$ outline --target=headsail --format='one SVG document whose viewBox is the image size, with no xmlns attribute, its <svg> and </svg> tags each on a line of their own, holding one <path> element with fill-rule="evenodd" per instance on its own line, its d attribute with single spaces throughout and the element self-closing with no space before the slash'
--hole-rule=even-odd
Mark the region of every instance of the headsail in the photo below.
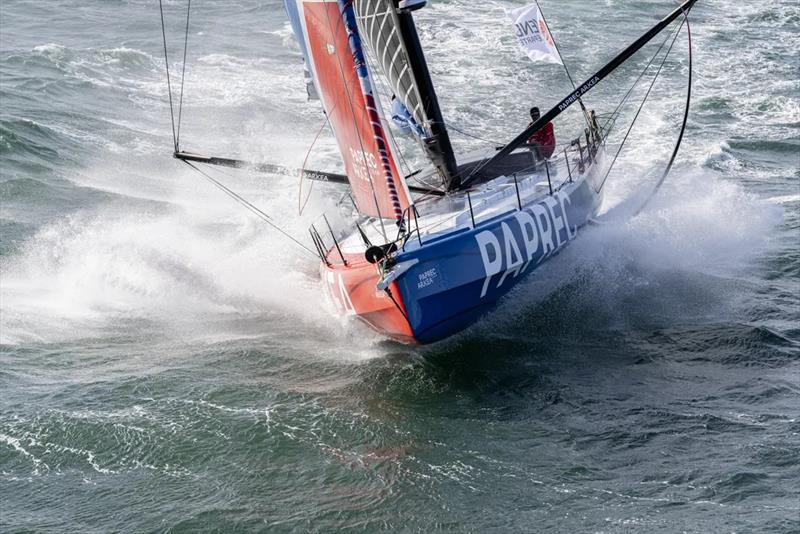
<svg viewBox="0 0 800 534">
<path fill-rule="evenodd" d="M 410 195 L 404 180 L 399 172 L 382 124 L 366 63 L 363 57 L 358 30 L 350 0 L 286 0 L 296 2 L 301 18 L 305 46 L 320 98 L 339 146 L 358 210 L 364 215 L 401 220 L 403 211 L 410 205 Z"/>
<path fill-rule="evenodd" d="M 423 145 L 429 157 L 448 187 L 457 182 L 456 162 L 424 56 L 421 49 L 410 10 L 422 7 L 425 1 L 410 2 L 414 7 L 400 7 L 410 3 L 396 0 L 352 0 L 358 24 L 364 40 L 395 95 L 410 113 L 416 123 L 424 130 Z"/>
</svg>

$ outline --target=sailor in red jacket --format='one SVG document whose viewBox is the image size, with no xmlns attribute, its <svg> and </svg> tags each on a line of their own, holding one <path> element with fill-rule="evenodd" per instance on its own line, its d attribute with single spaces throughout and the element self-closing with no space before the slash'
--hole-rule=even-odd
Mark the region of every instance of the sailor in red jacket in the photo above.
<svg viewBox="0 0 800 534">
<path fill-rule="evenodd" d="M 556 141 L 554 133 L 553 124 L 549 122 L 528 139 L 527 143 L 536 149 L 542 158 L 547 159 L 553 154 L 556 146 Z M 534 122 L 540 118 L 540 111 L 538 107 L 532 107 L 530 110 L 531 122 L 529 126 Z"/>
</svg>

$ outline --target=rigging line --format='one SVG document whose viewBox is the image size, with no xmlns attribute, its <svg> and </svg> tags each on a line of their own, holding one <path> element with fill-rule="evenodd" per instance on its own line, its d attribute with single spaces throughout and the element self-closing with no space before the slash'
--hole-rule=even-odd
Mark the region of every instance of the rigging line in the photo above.
<svg viewBox="0 0 800 534">
<path fill-rule="evenodd" d="M 676 19 L 683 14 L 686 8 L 695 4 L 698 0 L 685 0 L 680 6 L 671 12 L 615 56 L 599 70 L 578 89 L 567 95 L 557 104 L 538 119 L 528 126 L 491 157 L 474 170 L 478 171 L 490 164 L 494 164 L 506 157 L 522 144 L 532 135 L 572 105 L 577 99 L 592 90 L 598 83 L 606 78 L 666 28 Z M 472 176 L 459 184 L 462 189 L 475 179 L 474 171 Z"/>
<path fill-rule="evenodd" d="M 618 149 L 601 182 L 595 191 L 599 193 L 602 189 L 622 150 L 646 102 L 675 43 L 680 33 L 678 30 L 675 34 L 670 45 L 665 54 L 648 88 L 636 113 L 633 118 L 629 127 Z M 682 21 L 679 30 L 683 27 L 685 21 Z"/>
<path fill-rule="evenodd" d="M 307 151 L 300 170 L 300 180 L 298 190 L 298 215 L 302 215 L 303 211 L 310 200 L 314 185 L 314 181 L 310 181 L 311 183 L 307 196 L 304 202 L 301 202 L 302 196 L 302 187 L 306 165 L 314 146 L 325 127 L 329 124 L 328 114 L 325 114 L 325 120 L 319 129 Z"/>
<path fill-rule="evenodd" d="M 381 121 L 386 124 L 384 129 L 388 132 L 392 142 L 400 159 L 400 164 L 405 170 L 406 184 L 410 178 L 419 171 L 413 172 L 404 155 L 398 143 L 395 135 L 390 123 L 386 118 L 385 110 L 381 103 Z M 370 46 L 365 46 L 364 50 L 367 57 L 380 68 L 382 75 L 376 75 L 374 78 L 378 80 L 379 89 L 383 89 L 386 94 L 392 93 L 396 95 L 395 91 L 385 91 L 391 88 L 388 82 L 388 78 L 378 62 Z M 412 204 L 426 198 L 431 192 L 440 190 L 437 186 L 421 181 L 418 177 L 413 180 L 422 187 L 430 190 L 416 199 L 408 198 Z"/>
<path fill-rule="evenodd" d="M 446 125 L 443 121 L 441 124 L 446 127 L 462 134 L 466 136 L 495 146 L 497 145 L 501 145 L 502 143 L 492 140 L 480 137 L 476 135 L 470 133 L 457 127 L 453 126 L 452 122 L 447 122 Z"/>
<path fill-rule="evenodd" d="M 260 209 L 230 189 L 207 173 L 203 171 L 189 161 L 182 161 L 192 168 L 233 199 L 250 211 L 284 236 L 285 236 L 314 257 L 319 256 L 297 239 L 273 222 L 272 218 Z"/>
<path fill-rule="evenodd" d="M 408 183 L 409 178 L 417 173 L 411 171 L 411 168 L 397 142 L 397 139 L 391 126 L 386 118 L 385 110 L 381 104 L 381 121 L 386 123 L 385 130 L 388 131 L 393 144 L 400 159 L 400 164 L 405 170 L 406 183 Z M 365 54 L 381 71 L 381 75 L 377 75 L 373 78 L 378 79 L 377 83 L 387 94 L 391 93 L 396 95 L 396 91 L 386 91 L 387 89 L 391 90 L 388 78 L 385 73 L 385 71 L 380 65 L 368 42 L 368 46 L 364 47 Z M 412 204 L 426 198 L 432 192 L 440 190 L 438 186 L 424 182 L 418 178 L 414 178 L 414 181 L 422 187 L 428 189 L 429 191 L 416 199 L 410 198 Z"/>
<path fill-rule="evenodd" d="M 179 147 L 183 99 L 184 93 L 184 83 L 186 68 L 186 62 L 188 46 L 189 24 L 189 20 L 191 4 L 191 0 L 188 0 L 187 8 L 185 36 L 183 56 L 182 72 L 181 77 L 180 93 L 178 109 L 177 131 L 175 143 L 176 151 Z"/>
<path fill-rule="evenodd" d="M 556 40 L 552 33 L 549 29 L 549 25 L 541 8 L 537 0 L 535 0 L 536 5 L 549 34 L 553 41 L 554 46 L 561 60 L 561 63 L 572 86 L 574 91 L 577 87 L 565 62 L 559 48 Z M 587 110 L 581 98 L 577 98 L 588 126 L 591 128 L 592 126 Z"/>
<path fill-rule="evenodd" d="M 382 122 L 386 122 L 384 129 L 388 132 L 392 142 L 392 146 L 395 147 L 400 159 L 400 164 L 404 171 L 404 176 L 407 187 L 409 177 L 410 177 L 418 173 L 420 171 L 413 172 L 397 142 L 397 140 L 390 124 L 385 118 L 385 112 L 382 108 L 383 115 L 381 118 Z M 430 190 L 422 195 L 426 195 L 437 188 L 436 188 L 417 179 L 415 181 L 419 184 L 421 184 Z M 414 204 L 415 200 L 411 196 L 409 190 L 408 195 L 410 204 Z"/>
<path fill-rule="evenodd" d="M 638 84 L 667 42 L 671 37 L 675 38 L 680 30 L 680 25 L 675 31 L 675 35 L 668 34 L 659 46 L 655 53 L 653 54 L 645 67 L 620 101 L 611 115 L 615 115 L 623 104 L 628 99 L 632 92 Z M 476 173 L 481 170 L 482 165 L 477 165 L 470 173 L 467 178 L 468 180 Z M 608 119 L 604 125 L 604 128 L 610 123 L 612 119 Z"/>
<path fill-rule="evenodd" d="M 634 213 L 634 217 L 640 214 L 641 212 L 655 195 L 663 184 L 673 165 L 683 138 L 687 124 L 692 88 L 692 75 L 693 71 L 692 62 L 692 38 L 690 25 L 688 15 L 688 11 L 684 11 L 684 16 L 687 29 L 688 47 L 688 77 L 686 103 L 681 130 L 678 137 L 667 167 L 651 193 L 645 200 L 638 210 Z"/>
<path fill-rule="evenodd" d="M 675 38 L 675 34 L 668 33 L 656 51 L 652 56 L 640 74 L 617 105 L 604 125 L 604 127 L 612 121 L 622 106 L 630 96 L 635 88 L 649 69 L 652 64 L 668 41 L 669 41 L 670 37 Z M 674 30 L 676 35 L 680 30 L 682 26 L 679 26 Z"/>
<path fill-rule="evenodd" d="M 373 32 L 374 24 L 377 19 L 378 13 L 366 17 L 362 16 L 361 18 L 372 18 L 372 22 L 368 31 L 368 39 L 361 44 L 364 44 L 365 57 L 372 61 L 376 66 L 376 70 L 380 71 L 380 75 L 376 74 L 377 84 L 384 90 L 386 95 L 393 94 L 408 109 L 410 109 L 404 95 L 398 96 L 401 92 L 396 88 L 392 88 L 391 83 L 392 81 L 383 64 L 377 57 L 377 51 L 372 48 Z M 386 118 L 385 109 L 381 109 L 382 113 L 382 123 L 386 122 L 385 130 L 387 130 L 398 155 L 400 159 L 400 163 L 405 169 L 405 177 L 407 181 L 414 174 L 397 142 L 397 139 L 391 126 Z M 415 182 L 424 188 L 429 189 L 429 192 L 424 194 L 416 199 L 409 198 L 411 203 L 422 200 L 427 197 L 430 192 L 440 191 L 440 186 L 424 182 L 416 177 Z M 398 84 L 401 80 L 401 74 L 408 72 L 407 76 L 411 76 L 409 69 L 410 67 L 406 62 L 406 70 L 401 71 L 398 63 L 394 63 L 390 61 L 388 66 L 397 79 Z M 399 44 L 398 49 L 403 52 L 403 61 L 407 61 L 407 53 L 404 42 L 397 33 L 393 33 Z M 418 102 L 423 102 L 416 83 L 412 79 L 411 84 Z M 382 12 L 384 15 L 384 21 L 392 15 L 389 8 Z M 384 42 L 386 51 L 392 38 L 390 37 Z M 418 122 L 412 109 L 409 113 L 414 121 Z M 421 147 L 421 141 L 417 140 L 420 145 Z"/>
<path fill-rule="evenodd" d="M 421 197 L 418 197 L 415 202 L 419 202 L 422 198 L 426 198 L 430 195 L 433 194 L 437 196 L 441 196 L 442 191 L 434 184 L 429 183 L 424 181 L 420 178 L 415 177 L 412 178 L 419 188 L 423 189 L 427 189 L 427 191 L 423 192 Z"/>
<path fill-rule="evenodd" d="M 396 147 L 396 151 L 399 156 L 400 160 L 400 164 L 403 169 L 403 174 L 406 176 L 413 174 L 411 168 L 408 164 L 404 155 L 397 142 L 397 140 L 391 126 L 385 117 L 385 110 L 381 108 L 382 115 L 381 117 L 382 123 L 385 123 L 384 130 L 388 132 L 392 142 L 392 146 Z"/>
<path fill-rule="evenodd" d="M 405 312 L 401 307 L 393 295 L 390 288 L 386 286 L 385 292 L 389 297 L 397 309 L 401 314 L 404 318 L 411 328 L 411 323 L 408 316 Z"/>
<path fill-rule="evenodd" d="M 171 120 L 173 139 L 173 143 L 175 152 L 178 152 L 178 145 L 175 125 L 175 121 L 171 86 L 169 70 L 169 64 L 167 50 L 167 46 L 163 8 L 162 0 L 159 0 L 159 6 L 161 21 L 162 36 L 163 40 L 166 71 Z"/>
<path fill-rule="evenodd" d="M 341 206 L 341 205 L 346 197 L 349 195 L 350 195 L 350 191 L 348 191 L 346 190 L 340 197 L 338 201 L 336 202 L 336 206 Z M 356 212 L 357 214 L 357 210 L 356 208 Z M 352 201 L 352 196 L 351 199 Z"/>
<path fill-rule="evenodd" d="M 387 124 L 384 129 L 388 131 L 392 141 L 393 146 L 397 149 L 397 152 L 400 157 L 400 163 L 404 170 L 404 174 L 408 175 L 412 172 L 410 167 L 407 163 L 403 154 L 400 149 L 393 131 L 389 123 L 386 119 L 386 114 L 381 99 L 376 98 L 376 102 L 380 101 L 380 115 L 382 122 Z M 379 88 L 384 90 L 384 95 L 390 92 L 385 89 L 390 89 L 387 76 L 382 71 L 379 75 L 377 72 L 374 77 L 370 76 L 371 79 L 375 79 Z M 368 42 L 363 48 L 365 55 L 365 62 L 366 60 L 369 73 L 369 64 L 366 58 L 370 58 L 372 62 L 376 65 L 377 69 L 383 70 L 377 62 L 377 60 Z M 397 94 L 393 92 L 391 94 Z"/>
<path fill-rule="evenodd" d="M 388 242 L 388 237 L 384 225 L 380 210 L 374 185 L 372 181 L 372 176 L 369 172 L 369 166 L 367 162 L 366 152 L 354 109 L 349 85 L 346 77 L 345 70 L 337 50 L 336 58 L 342 80 L 347 93 L 347 98 L 356 132 L 357 132 L 365 167 L 367 168 L 367 173 L 370 178 L 369 182 L 379 219 L 383 236 Z M 332 32 L 334 39 L 344 20 L 344 13 L 341 9 L 337 9 L 339 12 L 338 23 L 334 29 L 332 26 L 328 9 L 323 2 L 323 7 L 328 25 L 328 29 Z M 350 54 L 349 45 L 349 35 L 347 35 L 347 43 L 348 49 L 346 53 Z M 347 27 L 344 32 L 347 34 Z"/>
</svg>

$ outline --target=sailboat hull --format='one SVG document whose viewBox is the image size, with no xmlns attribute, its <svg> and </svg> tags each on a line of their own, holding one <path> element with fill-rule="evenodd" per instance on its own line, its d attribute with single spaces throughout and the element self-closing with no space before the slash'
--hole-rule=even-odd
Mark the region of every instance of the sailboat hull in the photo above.
<svg viewBox="0 0 800 534">
<path fill-rule="evenodd" d="M 466 328 L 495 306 L 501 298 L 574 239 L 591 218 L 597 214 L 602 198 L 596 187 L 594 173 L 590 172 L 579 180 L 568 184 L 552 195 L 548 194 L 479 222 L 417 240 L 412 238 L 396 255 L 393 267 L 383 274 L 373 265 L 354 255 L 346 266 L 342 264 L 322 265 L 323 275 L 330 293 L 340 309 L 355 315 L 383 334 L 403 342 L 426 344 L 448 337 Z"/>
<path fill-rule="evenodd" d="M 405 343 L 417 343 L 414 333 L 407 318 L 405 307 L 396 284 L 391 284 L 387 287 L 388 291 L 378 289 L 377 286 L 382 276 L 376 265 L 367 262 L 362 254 L 346 254 L 339 256 L 337 250 L 333 249 L 328 254 L 329 262 L 321 264 L 321 276 L 328 299 L 334 306 L 339 314 L 345 316 L 355 316 L 373 329 L 389 337 Z M 332 263 L 343 258 L 347 263 Z"/>
</svg>

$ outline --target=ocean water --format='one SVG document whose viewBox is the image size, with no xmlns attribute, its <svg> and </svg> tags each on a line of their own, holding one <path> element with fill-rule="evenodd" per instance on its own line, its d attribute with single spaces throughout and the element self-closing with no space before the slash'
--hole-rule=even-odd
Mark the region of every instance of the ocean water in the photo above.
<svg viewBox="0 0 800 534">
<path fill-rule="evenodd" d="M 607 224 L 589 229 L 482 322 L 449 340 L 423 348 L 400 345 L 332 316 L 322 300 L 315 262 L 173 158 L 158 5 L 151 0 L 3 1 L 0 11 L 0 532 L 331 532 L 800 532 L 800 10 L 795 0 L 699 1 L 692 14 L 695 84 L 689 124 L 675 170 L 645 211 L 634 219 L 616 215 L 648 193 L 671 150 L 682 114 L 687 70 L 685 38 L 681 37 L 607 184 Z M 182 149 L 216 154 L 335 170 L 341 165 L 328 132 L 313 140 L 323 121 L 318 104 L 306 102 L 299 53 L 279 1 L 208 1 L 193 6 L 181 132 Z M 559 66 L 530 64 L 516 48 L 502 10 L 523 5 L 518 1 L 432 0 L 416 19 L 444 110 L 460 153 L 513 137 L 527 122 L 527 107 L 553 105 L 571 88 Z M 675 6 L 666 0 L 540 1 L 575 79 L 583 79 Z M 210 172 L 299 235 L 343 194 L 336 186 L 316 184 L 302 216 L 297 211 L 310 189 L 293 178 L 228 170 Z M 649 58 L 643 52 L 585 99 L 599 113 L 610 111 Z M 172 75 L 180 72 L 185 2 L 165 2 Z M 581 123 L 573 111 L 555 123 L 560 139 Z"/>
</svg>

